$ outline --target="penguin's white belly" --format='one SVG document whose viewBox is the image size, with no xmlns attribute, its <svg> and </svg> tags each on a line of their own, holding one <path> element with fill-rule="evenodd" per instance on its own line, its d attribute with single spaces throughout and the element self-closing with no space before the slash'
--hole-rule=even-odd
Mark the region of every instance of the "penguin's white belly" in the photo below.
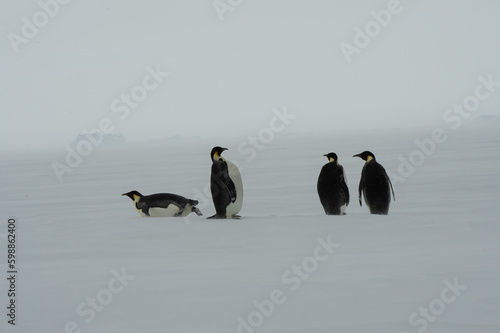
<svg viewBox="0 0 500 333">
<path fill-rule="evenodd" d="M 188 216 L 191 213 L 193 212 L 193 206 L 191 204 L 187 204 L 184 208 L 183 212 L 179 215 L 177 216 L 182 217 Z"/>
<path fill-rule="evenodd" d="M 226 208 L 226 214 L 228 218 L 232 218 L 235 215 L 239 213 L 242 207 L 243 195 L 243 189 L 242 178 L 238 168 L 237 168 L 235 164 L 227 160 L 226 161 L 228 168 L 228 173 L 229 177 L 233 182 L 235 186 L 236 192 L 236 198 L 235 202 L 231 202 Z"/>
<path fill-rule="evenodd" d="M 149 208 L 149 216 L 152 217 L 173 217 L 180 212 L 180 208 L 172 204 L 170 204 L 167 208 L 155 207 L 153 207 Z M 184 216 L 188 214 L 190 210 L 185 209 L 182 214 L 182 215 L 179 216 Z M 137 210 L 140 216 L 147 217 L 141 210 Z"/>
<path fill-rule="evenodd" d="M 341 206 L 340 209 L 341 215 L 344 215 L 345 214 L 346 206 L 347 208 L 346 204 L 345 204 Z"/>
</svg>

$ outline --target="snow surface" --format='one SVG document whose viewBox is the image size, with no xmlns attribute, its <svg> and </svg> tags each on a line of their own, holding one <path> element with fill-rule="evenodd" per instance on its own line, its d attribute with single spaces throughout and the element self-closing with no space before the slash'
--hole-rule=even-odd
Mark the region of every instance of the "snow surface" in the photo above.
<svg viewBox="0 0 500 333">
<path fill-rule="evenodd" d="M 287 332 L 296 333 L 343 332 L 500 332 L 500 253 L 498 207 L 500 192 L 500 135 L 497 127 L 490 129 L 447 130 L 448 137 L 404 182 L 393 179 L 396 197 L 387 216 L 373 216 L 357 203 L 357 188 L 363 161 L 350 157 L 368 148 L 389 173 L 397 175 L 400 155 L 406 158 L 417 148 L 413 140 L 430 138 L 431 129 L 416 131 L 367 131 L 363 133 L 346 133 L 290 135 L 282 132 L 250 161 L 236 149 L 244 138 L 178 140 L 171 142 L 98 147 L 60 183 L 49 165 L 55 160 L 64 161 L 65 151 L 2 152 L 0 168 L 2 221 L 14 215 L 18 222 L 18 302 L 16 327 L 9 325 L 3 312 L 0 332 Z M 215 212 L 209 198 L 203 195 L 209 179 L 210 150 L 215 144 L 228 147 L 225 157 L 239 164 L 245 189 L 241 220 L 206 220 Z M 325 216 L 317 196 L 316 182 L 320 169 L 327 161 L 322 154 L 335 151 L 347 174 L 352 199 L 345 216 Z M 192 213 L 189 218 L 140 218 L 128 198 L 119 195 L 132 190 L 144 193 L 169 192 L 200 200 L 201 218 Z M 466 286 L 448 305 L 441 298 L 453 296 L 445 281 Z M 437 314 L 424 325 L 418 309 L 432 306 Z M 0 281 L 1 308 L 6 312 L 8 286 L 5 278 Z M 6 242 L 4 236 L 0 241 L 0 268 L 6 273 Z M 106 302 L 92 318 L 88 298 L 97 298 Z M 280 302 L 259 314 L 254 302 L 268 305 L 272 297 Z M 113 270 L 135 277 L 121 285 L 116 280 Z M 340 245 L 330 255 L 318 239 Z M 292 270 L 305 264 L 310 273 L 298 275 Z M 250 318 L 257 327 L 239 327 L 239 318 L 248 322 Z M 2 222 L 0 232 L 5 236 L 7 224 Z M 408 322 L 413 313 L 418 324 Z M 76 313 L 78 306 L 86 315 Z M 116 292 L 110 292 L 110 282 Z"/>
</svg>

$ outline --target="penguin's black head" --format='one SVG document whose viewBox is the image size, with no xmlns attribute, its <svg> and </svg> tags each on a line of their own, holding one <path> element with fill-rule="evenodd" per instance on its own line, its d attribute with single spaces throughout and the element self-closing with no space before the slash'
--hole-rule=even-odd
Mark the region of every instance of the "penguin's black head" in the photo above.
<svg viewBox="0 0 500 333">
<path fill-rule="evenodd" d="M 325 156 L 328 158 L 329 162 L 333 162 L 338 163 L 338 158 L 336 154 L 332 152 L 329 153 L 324 155 Z"/>
<path fill-rule="evenodd" d="M 374 154 L 369 151 L 365 151 L 361 153 L 353 156 L 354 157 L 359 157 L 367 162 L 368 162 L 373 159 L 374 161 L 375 159 L 375 158 Z"/>
<path fill-rule="evenodd" d="M 217 159 L 217 161 L 220 157 L 222 152 L 229 149 L 225 148 L 224 148 L 217 146 L 213 148 L 211 152 L 211 157 L 212 161 L 213 161 Z"/>
<path fill-rule="evenodd" d="M 135 196 L 137 196 L 142 197 L 142 193 L 141 195 L 138 191 L 133 191 L 126 193 L 122 194 L 122 196 L 127 196 L 134 201 L 135 201 L 134 195 Z"/>
</svg>

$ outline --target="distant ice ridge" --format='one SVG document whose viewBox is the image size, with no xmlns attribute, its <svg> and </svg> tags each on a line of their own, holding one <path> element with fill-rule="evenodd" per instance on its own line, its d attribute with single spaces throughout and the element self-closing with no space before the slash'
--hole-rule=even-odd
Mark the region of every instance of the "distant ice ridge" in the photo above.
<svg viewBox="0 0 500 333">
<path fill-rule="evenodd" d="M 96 129 L 90 132 L 83 129 L 74 140 L 65 147 L 66 153 L 65 159 L 62 163 L 56 160 L 52 161 L 51 166 L 59 182 L 63 182 L 63 175 L 66 173 L 70 173 L 81 164 L 83 158 L 90 155 L 93 151 L 95 147 L 103 144 L 107 145 L 120 143 L 124 143 L 126 140 L 125 136 L 121 133 L 104 133 L 101 131 Z"/>
<path fill-rule="evenodd" d="M 478 117 L 478 121 L 479 119 L 482 123 L 483 122 L 500 123 L 500 114 L 483 114 Z"/>
<path fill-rule="evenodd" d="M 93 132 L 83 132 L 79 133 L 77 137 L 69 144 L 72 148 L 76 149 L 78 143 L 85 140 L 93 143 L 102 144 L 110 144 L 123 143 L 127 140 L 125 136 L 120 132 L 112 133 L 103 133 L 99 131 Z"/>
</svg>

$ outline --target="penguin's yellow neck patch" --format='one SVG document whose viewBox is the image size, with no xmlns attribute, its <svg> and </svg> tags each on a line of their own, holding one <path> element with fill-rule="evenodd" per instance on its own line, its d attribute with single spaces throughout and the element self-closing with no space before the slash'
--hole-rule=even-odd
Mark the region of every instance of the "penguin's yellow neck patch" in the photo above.
<svg viewBox="0 0 500 333">
<path fill-rule="evenodd" d="M 214 155 L 214 160 L 219 161 L 221 160 L 224 161 L 224 158 L 221 156 L 220 156 L 218 152 L 215 152 Z"/>
<path fill-rule="evenodd" d="M 367 158 L 366 162 L 368 162 L 372 160 L 374 158 L 371 156 L 367 156 Z"/>
<path fill-rule="evenodd" d="M 214 156 L 214 160 L 215 160 L 217 161 L 222 159 L 222 158 L 217 151 L 216 153 L 215 151 Z"/>
<path fill-rule="evenodd" d="M 329 162 L 333 162 L 334 160 L 334 158 L 330 157 L 329 158 Z"/>
<path fill-rule="evenodd" d="M 136 202 L 141 198 L 135 194 L 133 194 L 133 198 L 134 202 Z"/>
</svg>

